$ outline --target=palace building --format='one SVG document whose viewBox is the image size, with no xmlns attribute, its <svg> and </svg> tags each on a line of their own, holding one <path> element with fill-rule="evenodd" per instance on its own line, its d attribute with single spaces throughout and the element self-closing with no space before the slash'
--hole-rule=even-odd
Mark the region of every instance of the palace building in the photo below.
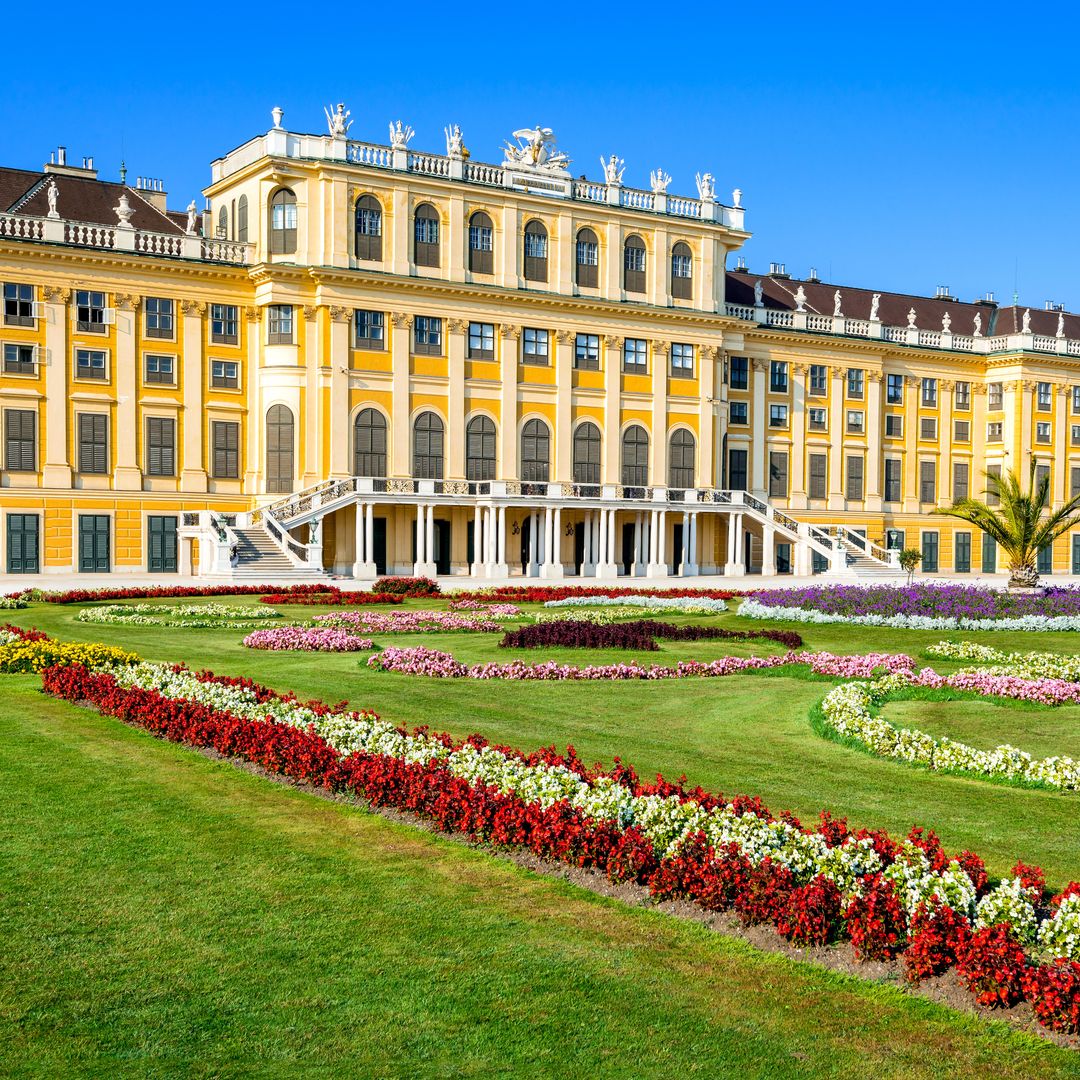
<svg viewBox="0 0 1080 1080">
<path fill-rule="evenodd" d="M 411 573 L 533 577 L 777 573 L 895 574 L 899 548 L 920 548 L 923 573 L 996 572 L 996 551 L 963 523 L 929 514 L 933 507 L 982 489 L 985 470 L 1049 471 L 1055 505 L 1080 492 L 1080 318 L 1051 305 L 1033 310 L 934 296 L 900 295 L 745 269 L 737 252 L 748 237 L 738 190 L 725 206 L 709 173 L 698 175 L 696 199 L 668 193 L 669 176 L 653 172 L 650 191 L 622 185 L 623 162 L 604 160 L 602 180 L 576 179 L 548 129 L 521 129 L 493 165 L 474 159 L 457 128 L 447 130 L 445 155 L 411 149 L 412 129 L 392 124 L 388 145 L 352 139 L 348 113 L 339 105 L 325 134 L 291 133 L 274 110 L 274 127 L 214 161 L 204 209 L 169 210 L 160 180 L 104 181 L 89 160 L 71 166 L 62 150 L 41 171 L 0 168 L 0 280 L 3 290 L 0 387 L 0 570 L 7 574 L 186 573 L 257 578 Z M 1041 554 L 1040 572 L 1080 573 L 1080 533 Z"/>
</svg>

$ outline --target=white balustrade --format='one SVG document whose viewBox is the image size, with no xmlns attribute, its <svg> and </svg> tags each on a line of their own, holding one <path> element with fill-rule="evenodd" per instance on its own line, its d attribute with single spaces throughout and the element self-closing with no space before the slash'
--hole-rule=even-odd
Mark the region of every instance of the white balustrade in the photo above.
<svg viewBox="0 0 1080 1080">
<path fill-rule="evenodd" d="M 359 142 L 349 142 L 347 149 L 347 160 L 355 164 L 379 168 L 392 168 L 392 150 L 388 147 Z"/>
<path fill-rule="evenodd" d="M 606 185 L 584 181 L 575 181 L 573 188 L 573 197 L 578 200 L 601 203 L 606 202 Z"/>
<path fill-rule="evenodd" d="M 792 328 L 794 325 L 794 313 L 786 310 L 768 309 L 766 312 L 766 325 L 784 328 Z"/>
<path fill-rule="evenodd" d="M 623 188 L 620 193 L 620 206 L 648 211 L 653 211 L 655 207 L 655 193 L 637 189 Z"/>
<path fill-rule="evenodd" d="M 902 343 L 907 341 L 907 328 L 901 327 L 885 326 L 883 329 L 884 340 L 892 342 Z"/>
<path fill-rule="evenodd" d="M 0 237 L 31 240 L 40 240 L 44 238 L 44 219 L 14 215 L 2 214 L 0 218 Z"/>
<path fill-rule="evenodd" d="M 942 332 L 938 331 L 924 330 L 920 330 L 918 334 L 918 343 L 920 346 L 937 347 L 941 347 L 942 337 Z"/>
<path fill-rule="evenodd" d="M 971 336 L 954 334 L 952 341 L 952 348 L 958 351 L 976 351 L 976 344 L 977 339 Z"/>
<path fill-rule="evenodd" d="M 504 171 L 500 167 L 482 163 L 466 162 L 464 170 L 464 179 L 471 182 L 496 186 L 502 186 L 504 182 Z"/>
<path fill-rule="evenodd" d="M 727 316 L 753 322 L 755 318 L 754 308 L 745 306 L 730 304 L 726 304 L 725 309 Z"/>
<path fill-rule="evenodd" d="M 692 218 L 702 218 L 702 213 L 701 201 L 683 197 L 669 196 L 667 202 L 668 213 L 677 216 Z"/>
<path fill-rule="evenodd" d="M 135 250 L 142 253 L 172 256 L 181 256 L 183 252 L 183 238 L 175 234 L 165 234 L 140 230 L 135 233 Z"/>
<path fill-rule="evenodd" d="M 831 316 L 812 313 L 807 314 L 807 329 L 812 331 L 825 332 L 831 332 L 833 328 L 833 320 Z"/>
<path fill-rule="evenodd" d="M 986 339 L 987 345 L 987 351 L 991 352 L 1002 351 L 1009 347 L 1008 336 L 998 336 Z"/>
<path fill-rule="evenodd" d="M 868 320 L 854 319 L 845 319 L 844 333 L 848 335 L 866 337 L 870 336 L 870 324 Z"/>
<path fill-rule="evenodd" d="M 1035 335 L 1033 339 L 1033 348 L 1038 351 L 1053 352 L 1057 352 L 1057 340 L 1055 337 L 1039 335 Z"/>
<path fill-rule="evenodd" d="M 449 159 L 435 155 L 416 153 L 408 153 L 408 171 L 430 176 L 449 177 Z"/>
<path fill-rule="evenodd" d="M 97 248 L 112 248 L 114 244 L 114 229 L 95 224 L 72 222 L 65 222 L 65 239 L 67 243 L 79 246 Z"/>
</svg>

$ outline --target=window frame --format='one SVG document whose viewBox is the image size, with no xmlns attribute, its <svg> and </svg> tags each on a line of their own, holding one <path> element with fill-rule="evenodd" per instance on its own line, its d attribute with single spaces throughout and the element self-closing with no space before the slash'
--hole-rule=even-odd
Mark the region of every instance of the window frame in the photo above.
<svg viewBox="0 0 1080 1080">
<path fill-rule="evenodd" d="M 413 321 L 412 350 L 414 355 L 442 357 L 444 345 L 444 332 L 443 319 L 437 316 L 417 315 Z"/>
<path fill-rule="evenodd" d="M 575 284 L 581 288 L 599 288 L 599 240 L 595 231 L 588 227 L 581 227 L 575 235 Z M 586 259 L 581 258 L 585 255 Z"/>
<path fill-rule="evenodd" d="M 96 290 L 80 289 L 75 291 L 75 303 L 74 308 L 76 333 L 107 334 L 107 324 L 106 320 L 107 295 L 104 291 Z"/>
<path fill-rule="evenodd" d="M 107 476 L 109 472 L 110 426 L 108 413 L 100 412 L 76 412 L 75 417 L 76 471 L 80 475 L 96 475 Z M 86 428 L 90 429 L 88 438 Z"/>
<path fill-rule="evenodd" d="M 769 405 L 769 421 L 768 425 L 770 429 L 787 429 L 789 422 L 789 413 L 788 406 L 783 403 L 773 403 Z"/>
<path fill-rule="evenodd" d="M 468 359 L 495 360 L 495 327 L 493 323 L 469 322 L 467 332 L 467 348 L 466 355 Z M 474 340 L 479 343 L 474 346 Z"/>
<path fill-rule="evenodd" d="M 383 225 L 384 213 L 381 201 L 372 193 L 366 192 L 358 196 L 354 204 L 354 256 L 358 261 L 383 262 Z"/>
<path fill-rule="evenodd" d="M 749 358 L 745 356 L 731 356 L 729 360 L 729 387 L 734 390 L 749 390 L 749 373 L 750 369 Z"/>
<path fill-rule="evenodd" d="M 278 188 L 271 196 L 268 205 L 268 229 L 269 251 L 270 255 L 295 254 L 297 250 L 298 236 L 298 212 L 295 192 L 286 187 Z"/>
<path fill-rule="evenodd" d="M 74 352 L 73 377 L 75 381 L 99 383 L 110 381 L 110 361 L 109 350 L 104 348 L 98 349 L 76 346 L 73 351 Z M 82 354 L 101 358 L 101 364 L 80 364 L 80 358 Z M 101 375 L 87 374 L 79 369 L 86 369 L 92 371 L 100 370 Z"/>
<path fill-rule="evenodd" d="M 672 378 L 682 378 L 693 379 L 695 375 L 695 347 L 692 343 L 680 342 L 671 342 L 669 357 L 669 371 Z"/>
<path fill-rule="evenodd" d="M 3 468 L 4 472 L 35 473 L 39 472 L 39 461 L 38 444 L 40 423 L 37 409 L 3 407 L 1 416 L 3 423 L 4 451 Z M 17 430 L 12 433 L 12 422 L 17 417 Z M 28 436 L 25 430 L 27 424 L 31 430 Z"/>
<path fill-rule="evenodd" d="M 575 336 L 573 366 L 574 370 L 600 371 L 600 335 L 578 332 Z"/>
<path fill-rule="evenodd" d="M 672 246 L 670 258 L 670 291 L 673 299 L 693 300 L 693 253 L 689 244 L 684 241 L 678 241 Z"/>
<path fill-rule="evenodd" d="M 294 305 L 288 304 L 275 303 L 267 305 L 267 345 L 294 345 L 296 324 Z"/>
<path fill-rule="evenodd" d="M 468 268 L 470 272 L 490 275 L 494 273 L 494 222 L 485 210 L 476 210 L 470 215 L 467 227 Z"/>
<path fill-rule="evenodd" d="M 627 237 L 623 243 L 623 288 L 625 292 L 643 295 L 647 292 L 647 247 L 643 238 L 635 233 Z"/>
<path fill-rule="evenodd" d="M 418 267 L 439 268 L 441 264 L 441 217 L 435 206 L 429 202 L 421 202 L 414 208 L 412 216 L 413 262 Z"/>
<path fill-rule="evenodd" d="M 353 338 L 354 348 L 366 351 L 386 351 L 386 335 L 385 312 L 368 309 L 355 309 L 353 317 Z M 365 335 L 361 334 L 361 323 L 365 323 L 369 332 Z"/>
<path fill-rule="evenodd" d="M 171 298 L 161 297 L 146 297 L 143 303 L 144 329 L 146 337 L 161 340 L 174 341 L 176 332 L 176 304 Z"/>
<path fill-rule="evenodd" d="M 770 360 L 768 392 L 772 394 L 785 395 L 789 392 L 790 386 L 789 367 L 787 361 Z"/>
<path fill-rule="evenodd" d="M 622 357 L 622 370 L 624 374 L 648 375 L 648 339 L 626 337 L 623 342 Z M 633 356 L 633 361 L 629 358 Z"/>
<path fill-rule="evenodd" d="M 38 345 L 26 342 L 18 342 L 4 341 L 2 345 L 2 371 L 5 376 L 26 377 L 37 377 L 39 361 L 38 356 Z"/>
<path fill-rule="evenodd" d="M 210 382 L 211 389 L 219 389 L 240 390 L 240 362 L 236 360 L 231 360 L 219 358 L 211 358 L 209 366 Z M 226 369 L 231 366 L 235 369 L 235 374 L 229 375 Z M 215 370 L 219 365 L 223 368 L 220 374 Z"/>
<path fill-rule="evenodd" d="M 210 459 L 210 478 L 217 480 L 240 480 L 240 421 L 224 420 L 213 418 L 209 421 Z M 218 446 L 218 431 L 226 433 L 231 429 L 235 435 L 235 446 Z M 230 459 L 234 462 L 230 472 Z M 228 443 L 228 438 L 224 442 Z"/>
<path fill-rule="evenodd" d="M 35 328 L 37 320 L 34 314 L 35 288 L 33 284 L 21 282 L 4 282 L 2 291 L 4 308 L 3 313 L 4 326 Z"/>
<path fill-rule="evenodd" d="M 238 305 L 212 303 L 210 307 L 210 340 L 212 344 L 238 345 L 239 341 L 239 309 Z"/>
<path fill-rule="evenodd" d="M 847 397 L 852 400 L 865 400 L 865 369 L 849 368 L 847 372 L 846 389 L 847 387 Z"/>
<path fill-rule="evenodd" d="M 166 386 L 175 387 L 177 383 L 177 358 L 175 354 L 147 352 L 143 354 L 142 374 L 144 386 Z M 163 373 L 160 369 L 160 364 L 163 360 L 168 362 L 168 371 Z M 151 370 L 151 361 L 156 363 L 157 370 Z M 167 378 L 159 377 L 167 373 Z"/>
<path fill-rule="evenodd" d="M 177 425 L 176 418 L 172 416 L 149 415 L 144 418 L 144 472 L 146 476 L 160 478 L 175 478 L 177 474 Z M 156 468 L 153 455 L 156 450 L 161 458 Z M 163 432 L 169 432 L 170 437 L 167 441 L 160 437 Z M 155 440 L 153 433 L 156 429 L 159 437 Z"/>
<path fill-rule="evenodd" d="M 551 333 L 547 328 L 523 327 L 522 332 L 522 363 L 535 366 L 550 366 Z M 542 350 L 539 348 L 542 342 Z"/>
</svg>

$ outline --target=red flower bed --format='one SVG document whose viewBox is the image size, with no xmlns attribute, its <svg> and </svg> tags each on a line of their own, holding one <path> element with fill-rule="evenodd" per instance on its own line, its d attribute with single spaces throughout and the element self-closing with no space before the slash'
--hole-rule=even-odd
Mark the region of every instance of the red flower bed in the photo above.
<svg viewBox="0 0 1080 1080">
<path fill-rule="evenodd" d="M 440 595 L 441 590 L 437 582 L 425 577 L 397 576 L 378 578 L 372 587 L 372 593 L 395 595 L 405 597 L 431 597 Z"/>
<path fill-rule="evenodd" d="M 130 599 L 156 599 L 269 594 L 286 595 L 298 595 L 327 592 L 327 585 L 313 583 L 288 586 L 226 584 L 215 586 L 160 586 L 87 589 L 75 589 L 64 592 L 43 594 L 42 599 L 48 603 L 67 604 Z"/>
<path fill-rule="evenodd" d="M 48 640 L 48 634 L 35 628 L 26 629 L 7 623 L 0 628 L 11 633 L 24 640 L 29 641 L 39 641 Z"/>
<path fill-rule="evenodd" d="M 330 588 L 318 593 L 299 594 L 275 593 L 259 597 L 260 602 L 275 606 L 290 605 L 325 606 L 349 605 L 400 604 L 404 602 L 405 596 L 385 593 L 361 592 L 348 592 L 335 588 Z"/>
<path fill-rule="evenodd" d="M 864 896 L 842 909 L 838 887 L 823 875 L 801 885 L 787 867 L 766 859 L 754 867 L 734 843 L 714 851 L 701 832 L 681 845 L 674 856 L 660 859 L 642 831 L 586 818 L 565 800 L 546 807 L 453 775 L 444 761 L 408 764 L 400 758 L 360 751 L 343 756 L 312 730 L 301 730 L 281 722 L 240 718 L 191 701 L 169 699 L 154 691 L 120 688 L 112 675 L 73 665 L 48 668 L 42 676 L 45 691 L 73 702 L 91 701 L 103 712 L 170 740 L 242 758 L 274 772 L 337 792 L 358 795 L 377 806 L 394 807 L 424 816 L 443 830 L 460 832 L 497 845 L 525 848 L 540 856 L 604 871 L 613 880 L 642 883 L 659 899 L 687 899 L 716 912 L 733 909 L 747 923 L 768 923 L 799 944 L 822 944 L 846 934 L 863 956 L 889 956 L 899 949 L 904 930 L 890 889 L 876 876 L 866 878 Z M 1027 997 L 1041 1023 L 1060 1032 L 1080 1028 L 1080 963 L 1065 961 L 1032 966 L 1007 926 L 997 925 L 973 933 L 968 920 L 936 902 L 917 910 L 908 929 L 910 944 L 902 954 L 910 978 L 920 979 L 955 965 L 960 978 L 984 1004 L 1012 1005 Z M 631 767 L 617 760 L 610 770 L 586 766 L 570 747 L 562 756 L 551 746 L 528 754 L 495 747 L 525 762 L 563 765 L 588 781 L 607 775 L 637 796 L 657 795 L 695 801 L 706 810 L 721 806 L 775 820 L 759 799 L 740 795 L 729 799 L 659 777 L 644 784 Z M 200 679 L 247 687 L 263 702 L 278 695 L 249 680 L 219 677 L 203 671 Z M 852 835 L 845 822 L 824 815 L 820 831 L 832 845 Z M 885 833 L 854 833 L 871 839 L 887 864 L 898 847 Z M 914 829 L 910 838 L 936 857 L 941 847 L 935 836 Z M 810 832 L 786 811 L 779 818 Z M 480 735 L 466 740 L 479 748 L 488 745 Z M 446 735 L 438 737 L 449 747 L 457 745 Z M 305 702 L 322 713 L 331 707 Z M 1035 868 L 1024 868 L 1035 884 Z"/>
<path fill-rule="evenodd" d="M 630 649 L 657 651 L 656 638 L 680 641 L 712 639 L 735 640 L 762 639 L 772 640 L 790 649 L 800 648 L 804 642 L 798 633 L 790 631 L 764 630 L 729 630 L 717 627 L 690 625 L 681 626 L 654 620 L 637 620 L 600 625 L 571 619 L 525 625 L 518 629 L 506 632 L 499 644 L 501 648 L 539 648 L 550 647 Z"/>
<path fill-rule="evenodd" d="M 617 597 L 639 595 L 666 597 L 692 597 L 727 600 L 752 594 L 748 592 L 726 589 L 711 589 L 677 588 L 665 589 L 624 586 L 579 586 L 575 585 L 549 586 L 512 586 L 508 585 L 483 589 L 477 593 L 485 599 L 493 602 L 542 603 L 574 597 Z"/>
</svg>

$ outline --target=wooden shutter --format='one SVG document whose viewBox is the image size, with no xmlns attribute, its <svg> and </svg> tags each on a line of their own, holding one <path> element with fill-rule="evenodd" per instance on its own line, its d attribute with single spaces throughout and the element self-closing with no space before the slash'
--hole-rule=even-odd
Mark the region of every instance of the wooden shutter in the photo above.
<svg viewBox="0 0 1080 1080">
<path fill-rule="evenodd" d="M 148 517 L 148 570 L 154 572 L 173 573 L 177 571 L 177 520 L 176 516 L 153 515 Z"/>
<path fill-rule="evenodd" d="M 93 474 L 105 474 L 108 470 L 107 460 L 108 454 L 108 417 L 104 414 L 78 414 L 78 469 L 80 473 Z"/>
<path fill-rule="evenodd" d="M 215 421 L 212 425 L 212 475 L 216 478 L 239 478 L 239 455 L 238 451 L 239 441 L 239 424 L 232 422 L 223 422 Z"/>
<path fill-rule="evenodd" d="M 147 473 L 152 476 L 175 476 L 175 419 L 150 416 L 147 420 Z"/>
<path fill-rule="evenodd" d="M 5 468 L 10 471 L 35 472 L 37 467 L 36 436 L 36 414 L 35 410 L 4 409 L 5 446 Z"/>
<path fill-rule="evenodd" d="M 823 454 L 810 454 L 809 459 L 809 497 L 815 499 L 825 499 L 827 494 L 827 456 Z"/>
<path fill-rule="evenodd" d="M 39 517 L 35 514 L 8 514 L 7 519 L 7 572 L 12 573 L 39 573 Z"/>
</svg>

